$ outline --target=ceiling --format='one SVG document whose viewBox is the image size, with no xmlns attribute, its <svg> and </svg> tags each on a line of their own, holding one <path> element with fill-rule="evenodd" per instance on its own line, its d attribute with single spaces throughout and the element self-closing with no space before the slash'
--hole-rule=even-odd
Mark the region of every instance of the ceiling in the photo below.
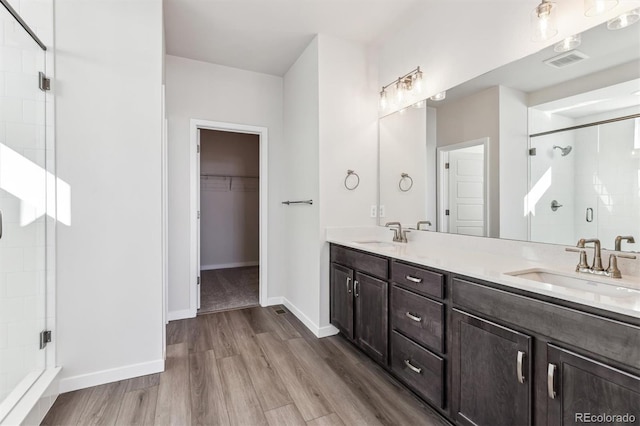
<svg viewBox="0 0 640 426">
<path fill-rule="evenodd" d="M 167 54 L 258 72 L 280 76 L 284 75 L 313 38 L 318 33 L 367 44 L 372 42 L 407 13 L 410 7 L 420 0 L 201 0 L 164 0 L 164 17 Z"/>
<path fill-rule="evenodd" d="M 554 46 L 549 46 L 531 55 L 491 71 L 447 91 L 447 100 L 439 102 L 429 101 L 430 106 L 437 108 L 494 86 L 501 85 L 522 91 L 531 95 L 539 91 L 558 89 L 566 82 L 608 71 L 616 67 L 638 62 L 640 51 L 639 23 L 617 31 L 609 31 L 604 23 L 582 33 L 582 44 L 576 49 L 586 55 L 587 59 L 560 69 L 547 65 L 543 62 L 560 54 L 554 51 Z M 575 117 L 579 114 L 586 115 L 602 112 L 602 108 L 608 105 L 609 110 L 638 104 L 638 96 L 629 95 L 634 91 L 622 86 L 627 92 L 624 103 L 594 103 L 585 104 L 573 111 L 563 111 L 562 115 Z M 559 104 L 553 103 L 549 105 L 549 110 L 560 108 Z M 637 79 L 631 85 L 638 85 Z"/>
</svg>

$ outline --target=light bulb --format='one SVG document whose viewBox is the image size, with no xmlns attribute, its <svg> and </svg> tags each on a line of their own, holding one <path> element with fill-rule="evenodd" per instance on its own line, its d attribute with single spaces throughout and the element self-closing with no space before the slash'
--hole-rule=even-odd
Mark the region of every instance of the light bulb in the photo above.
<svg viewBox="0 0 640 426">
<path fill-rule="evenodd" d="M 556 9 L 555 4 L 547 0 L 543 0 L 533 11 L 531 16 L 532 34 L 532 41 L 543 41 L 554 37 L 558 32 L 556 24 Z"/>
<path fill-rule="evenodd" d="M 569 51 L 574 49 L 578 47 L 581 43 L 581 34 L 577 34 L 566 38 L 560 42 L 554 45 L 554 51 L 560 53 Z"/>
<path fill-rule="evenodd" d="M 380 93 L 380 107 L 382 110 L 386 110 L 387 106 L 388 106 L 387 95 L 386 91 L 383 89 Z"/>
<path fill-rule="evenodd" d="M 399 104 L 403 101 L 405 93 L 404 93 L 406 89 L 404 81 L 403 81 L 399 78 L 396 84 L 396 97 Z"/>
<path fill-rule="evenodd" d="M 422 91 L 422 80 L 423 74 L 419 67 L 418 66 L 413 82 L 413 86 L 417 94 L 420 94 Z"/>
<path fill-rule="evenodd" d="M 624 28 L 629 26 L 639 21 L 640 19 L 640 9 L 635 9 L 628 12 L 622 14 L 617 17 L 612 19 L 607 22 L 607 28 L 610 30 L 616 30 Z"/>
<path fill-rule="evenodd" d="M 431 100 L 436 101 L 440 101 L 445 99 L 446 97 L 446 91 L 441 92 L 437 93 L 429 98 Z"/>
<path fill-rule="evenodd" d="M 618 4 L 618 0 L 584 0 L 585 16 L 590 17 L 597 16 L 602 14 L 614 8 Z"/>
</svg>

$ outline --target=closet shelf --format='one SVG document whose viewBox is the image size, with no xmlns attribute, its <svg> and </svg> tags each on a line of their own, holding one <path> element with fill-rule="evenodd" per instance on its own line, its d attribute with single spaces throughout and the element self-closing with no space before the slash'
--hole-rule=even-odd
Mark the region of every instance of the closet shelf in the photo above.
<svg viewBox="0 0 640 426">
<path fill-rule="evenodd" d="M 259 177 L 257 176 L 234 175 L 229 175 L 209 174 L 201 174 L 200 176 L 201 178 L 205 177 L 206 178 L 210 177 L 217 178 L 240 178 L 255 179 L 259 179 Z"/>
</svg>

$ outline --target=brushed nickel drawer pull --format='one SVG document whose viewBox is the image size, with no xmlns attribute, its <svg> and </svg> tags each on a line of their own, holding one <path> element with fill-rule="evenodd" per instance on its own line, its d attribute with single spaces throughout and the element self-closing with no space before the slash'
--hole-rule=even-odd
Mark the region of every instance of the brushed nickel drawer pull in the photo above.
<svg viewBox="0 0 640 426">
<path fill-rule="evenodd" d="M 346 284 L 347 292 L 350 293 L 352 292 L 350 287 L 351 279 L 352 278 L 348 277 L 346 279 Z"/>
<path fill-rule="evenodd" d="M 548 364 L 547 383 L 547 389 L 549 398 L 554 399 L 555 399 L 556 395 L 555 388 L 555 379 L 556 365 L 550 363 Z"/>
<path fill-rule="evenodd" d="M 355 280 L 354 283 L 354 293 L 355 297 L 359 297 L 358 286 L 359 288 L 359 281 Z"/>
<path fill-rule="evenodd" d="M 421 322 L 421 317 L 411 314 L 413 313 L 407 312 L 406 312 L 405 316 L 412 320 L 416 322 Z"/>
<path fill-rule="evenodd" d="M 422 368 L 416 367 L 415 366 L 411 364 L 410 360 L 406 359 L 405 361 L 404 359 L 404 364 L 412 371 L 418 374 L 421 374 Z"/>
<path fill-rule="evenodd" d="M 518 351 L 517 356 L 517 374 L 518 382 L 522 384 L 523 383 L 525 382 L 525 377 L 523 373 L 523 368 L 524 360 L 526 356 L 525 352 L 521 351 Z"/>
<path fill-rule="evenodd" d="M 406 275 L 405 278 L 407 280 L 416 283 L 420 283 L 424 280 L 421 278 L 415 277 L 408 275 Z"/>
</svg>

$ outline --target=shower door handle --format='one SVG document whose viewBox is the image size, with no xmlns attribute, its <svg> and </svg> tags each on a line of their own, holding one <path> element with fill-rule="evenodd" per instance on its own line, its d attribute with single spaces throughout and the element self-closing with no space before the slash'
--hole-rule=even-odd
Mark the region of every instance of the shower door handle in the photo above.
<svg viewBox="0 0 640 426">
<path fill-rule="evenodd" d="M 588 222 L 592 222 L 593 220 L 593 209 L 591 208 L 587 208 L 586 211 L 586 221 Z"/>
</svg>

